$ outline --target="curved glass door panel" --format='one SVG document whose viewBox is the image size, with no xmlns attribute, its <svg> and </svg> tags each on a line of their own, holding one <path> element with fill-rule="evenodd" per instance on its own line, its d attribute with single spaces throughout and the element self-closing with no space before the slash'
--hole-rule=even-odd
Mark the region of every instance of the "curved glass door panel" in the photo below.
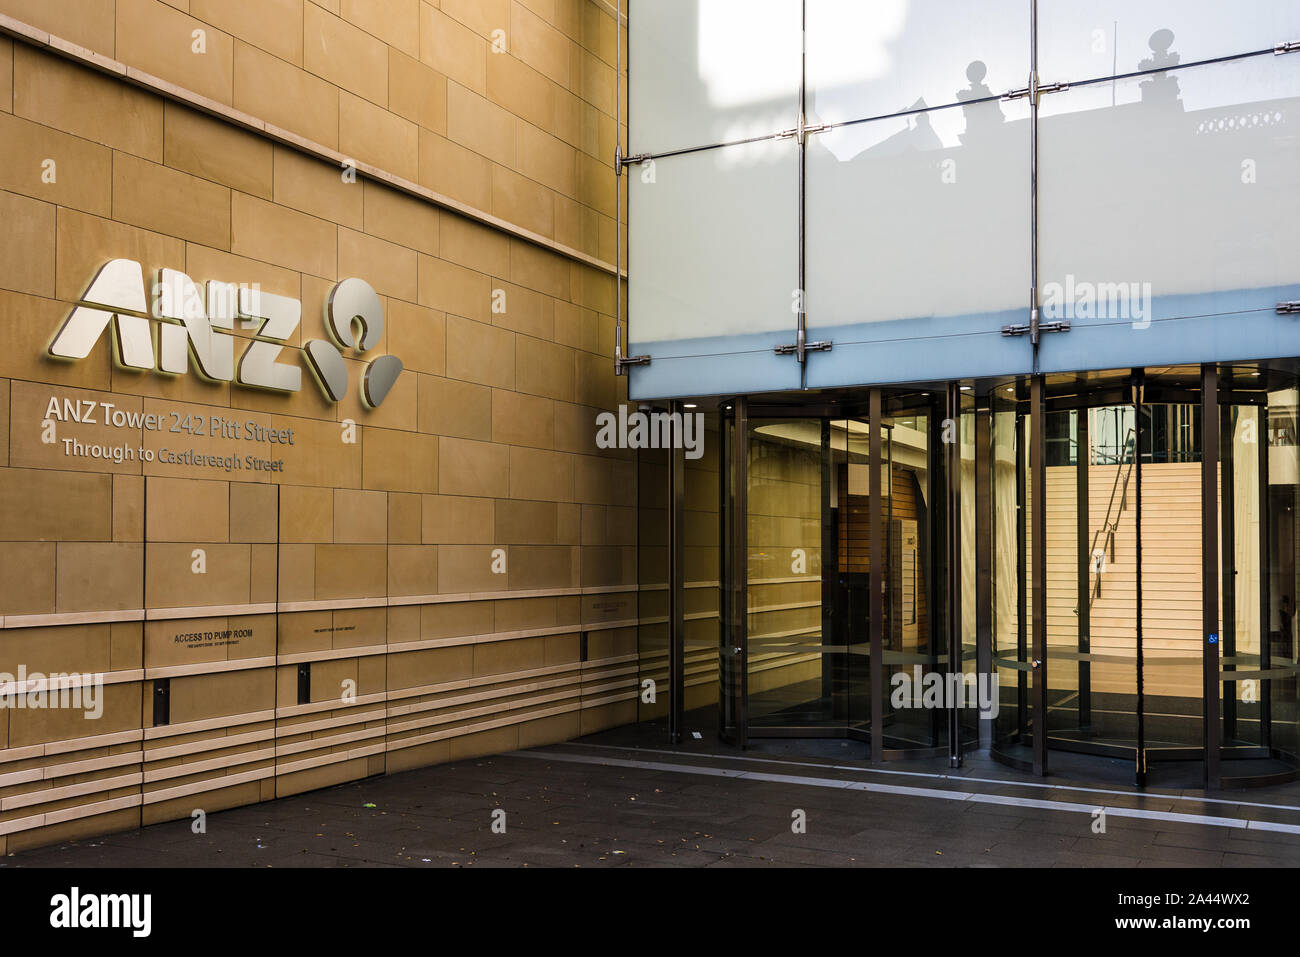
<svg viewBox="0 0 1300 957">
<path fill-rule="evenodd" d="M 1088 432 L 1080 447 L 1086 462 L 1087 512 L 1085 566 L 1075 574 L 1084 576 L 1086 592 L 1082 599 L 1075 593 L 1074 604 L 1082 608 L 1078 664 L 1071 664 L 1079 683 L 1075 731 L 1060 731 L 1060 739 L 1104 749 L 1124 748 L 1135 755 L 1138 740 L 1137 719 L 1137 695 L 1138 541 L 1137 472 L 1133 405 L 1120 405 L 1076 410 L 1076 428 Z"/>
<path fill-rule="evenodd" d="M 947 746 L 948 673 L 961 665 L 950 661 L 947 655 L 944 586 L 945 497 L 934 492 L 942 489 L 942 458 L 931 442 L 931 424 L 936 424 L 937 400 L 925 395 L 886 399 L 883 442 L 884 538 L 886 592 L 882 666 L 887 697 L 883 705 L 883 743 L 886 750 L 932 749 Z"/>
<path fill-rule="evenodd" d="M 1201 408 L 1195 405 L 1156 402 L 1141 405 L 1140 443 L 1141 462 L 1139 519 L 1142 525 L 1142 588 L 1140 609 L 1142 630 L 1142 714 L 1147 765 L 1166 759 L 1203 758 L 1204 640 L 1202 636 L 1202 496 Z M 1158 377 L 1149 374 L 1147 391 L 1150 396 Z"/>
<path fill-rule="evenodd" d="M 831 421 L 832 446 L 836 455 L 830 493 L 833 510 L 834 554 L 833 598 L 835 610 L 836 643 L 844 648 L 848 726 L 853 731 L 869 734 L 872 717 L 871 691 L 870 598 L 870 537 L 871 533 L 870 464 L 870 423 L 855 419 Z"/>
<path fill-rule="evenodd" d="M 1027 337 L 1002 337 L 1003 325 L 1028 321 L 1030 278 L 1030 137 L 1026 101 L 928 111 L 837 128 L 809 137 L 806 164 L 806 274 L 809 339 L 833 341 L 833 350 L 810 355 L 807 371 L 808 387 L 829 387 L 876 381 L 919 381 L 1032 372 L 1032 348 Z"/>
<path fill-rule="evenodd" d="M 993 727 L 993 750 L 1001 757 L 1021 767 L 1032 767 L 1030 674 L 1032 670 L 1029 639 L 1028 598 L 1028 419 L 1017 400 L 1016 385 L 999 386 L 992 394 L 992 469 L 993 543 L 992 566 L 993 592 L 993 669 L 996 677 L 999 704 Z"/>
<path fill-rule="evenodd" d="M 1300 652 L 1297 647 L 1295 611 L 1300 590 L 1300 527 L 1296 526 L 1300 510 L 1300 454 L 1297 425 L 1300 421 L 1300 395 L 1294 375 L 1268 372 L 1265 429 L 1267 447 L 1262 509 L 1265 601 L 1261 603 L 1267 622 L 1260 651 L 1268 653 L 1254 687 L 1242 683 L 1253 680 L 1243 673 L 1233 677 L 1234 686 L 1224 685 L 1231 695 L 1242 701 L 1252 695 L 1258 699 L 1261 719 L 1260 744 L 1294 767 L 1300 760 Z M 1230 740 L 1225 732 L 1225 747 Z"/>
<path fill-rule="evenodd" d="M 631 154 L 654 153 L 719 144 L 776 133 L 797 126 L 800 71 L 801 3 L 797 0 L 631 0 L 629 11 L 629 129 Z"/>
<path fill-rule="evenodd" d="M 1300 458 L 1297 454 L 1297 392 L 1295 375 L 1261 367 L 1243 366 L 1221 370 L 1221 393 L 1250 403 L 1220 406 L 1220 517 L 1223 571 L 1220 648 L 1221 775 L 1226 785 L 1262 782 L 1300 767 L 1297 702 L 1300 667 L 1297 660 L 1294 614 L 1297 591 L 1297 508 L 1300 504 Z"/>
<path fill-rule="evenodd" d="M 807 0 L 807 106 L 811 123 L 836 123 L 946 105 L 986 100 L 1026 85 L 1029 71 L 1030 41 L 1029 5 L 1021 0 L 985 0 L 978 4 L 953 4 L 947 0 L 897 0 L 887 3 L 864 3 L 860 0 Z M 997 104 L 985 104 L 971 113 L 995 117 Z"/>
<path fill-rule="evenodd" d="M 829 519 L 826 497 L 834 467 L 828 424 L 818 419 L 778 420 L 751 419 L 748 446 L 748 632 L 748 723 L 751 736 L 766 728 L 827 728 L 846 719 L 844 707 L 837 702 L 836 673 L 843 670 L 842 651 L 830 641 L 829 621 L 831 609 L 823 607 L 823 575 L 827 570 L 825 524 Z"/>
<path fill-rule="evenodd" d="M 640 450 L 637 454 L 637 561 L 638 579 L 637 608 L 638 684 L 643 687 L 646 681 L 653 681 L 656 691 L 652 701 L 643 696 L 638 697 L 638 721 L 642 722 L 665 718 L 669 713 L 671 683 L 669 670 L 671 631 L 670 608 L 670 573 L 671 551 L 669 539 L 671 501 L 670 450 Z"/>
<path fill-rule="evenodd" d="M 716 676 L 722 596 L 720 558 L 720 480 L 721 444 L 718 413 L 710 412 L 704 416 L 705 430 L 702 456 L 697 459 L 685 458 L 683 518 L 684 602 L 683 642 L 685 711 L 715 706 L 718 699 Z"/>
<path fill-rule="evenodd" d="M 1039 144 L 1041 305 L 1043 321 L 1070 320 L 1070 332 L 1042 338 L 1039 367 L 1046 372 L 1294 354 L 1294 320 L 1275 314 L 1276 303 L 1300 298 L 1300 142 L 1287 119 L 1300 111 L 1300 57 L 1268 55 L 1077 87 L 1042 97 Z"/>
<path fill-rule="evenodd" d="M 1086 639 L 1087 606 L 1080 606 L 1079 536 L 1081 477 L 1090 474 L 1079 466 L 1079 410 L 1062 410 L 1046 413 L 1046 424 L 1047 602 L 1048 705 L 1047 722 L 1049 734 L 1077 735 L 1085 729 L 1086 697 L 1089 691 L 1090 667 Z"/>
<path fill-rule="evenodd" d="M 1039 69 L 1043 82 L 1072 82 L 1144 71 L 1230 55 L 1271 50 L 1277 43 L 1300 38 L 1300 5 L 1276 0 L 1235 0 L 1231 3 L 1207 0 L 1038 0 Z"/>
<path fill-rule="evenodd" d="M 963 390 L 959 430 L 960 546 L 961 672 L 967 688 L 965 701 L 960 711 L 961 745 L 963 750 L 978 746 L 981 710 L 987 717 L 995 700 L 993 687 L 988 676 L 980 679 L 979 670 L 977 628 L 978 614 L 977 600 L 978 576 L 976 529 L 977 506 L 976 475 L 976 411 L 973 391 Z"/>
<path fill-rule="evenodd" d="M 1045 433 L 1046 603 L 1049 749 L 1131 759 L 1139 784 L 1198 781 L 1203 773 L 1227 787 L 1287 781 L 1300 771 L 1300 664 L 1294 620 L 1300 549 L 1295 517 L 1300 506 L 1300 458 L 1296 440 L 1299 398 L 1295 375 L 1259 363 L 1220 368 L 1214 441 L 1218 449 L 1217 489 L 1207 501 L 1202 491 L 1205 462 L 1203 368 L 1190 366 L 1049 377 Z M 1035 727 L 1030 631 L 1033 594 L 1032 476 L 1024 450 L 1031 435 L 1024 384 L 999 387 L 992 395 L 994 663 L 1000 685 L 1001 710 L 994 724 L 994 755 L 1028 770 Z M 1207 564 L 1218 570 L 1218 624 L 1203 622 L 1203 578 Z M 1220 666 L 1214 690 L 1218 726 L 1207 728 L 1205 673 L 1208 653 Z M 1217 769 L 1204 761 L 1207 734 L 1219 746 Z M 1089 401 L 1120 403 L 1140 386 L 1145 402 L 1089 406 Z"/>
<path fill-rule="evenodd" d="M 1220 408 L 1220 490 L 1219 513 L 1223 570 L 1220 617 L 1220 666 L 1223 678 L 1221 700 L 1222 744 L 1225 754 L 1264 745 L 1269 737 L 1264 717 L 1271 676 L 1264 671 L 1269 659 L 1260 626 L 1262 603 L 1265 599 L 1262 561 L 1261 520 L 1266 509 L 1267 490 L 1261 484 L 1261 467 L 1268 468 L 1260 456 L 1267 449 L 1262 408 L 1227 405 Z"/>
<path fill-rule="evenodd" d="M 745 649 L 746 554 L 745 526 L 742 521 L 747 508 L 745 499 L 747 454 L 745 448 L 748 432 L 744 399 L 723 404 L 719 417 L 720 463 L 719 473 L 720 493 L 719 565 L 720 569 L 720 626 L 718 630 L 718 665 L 719 735 L 723 740 L 743 748 L 747 741 Z"/>
<path fill-rule="evenodd" d="M 633 399 L 775 391 L 799 388 L 799 365 L 788 356 L 775 356 L 774 347 L 794 341 L 798 279 L 798 146 L 792 139 L 720 148 L 664 159 L 628 169 L 632 232 L 629 248 L 629 355 L 650 354 L 651 364 L 632 368 L 628 391 Z"/>
</svg>

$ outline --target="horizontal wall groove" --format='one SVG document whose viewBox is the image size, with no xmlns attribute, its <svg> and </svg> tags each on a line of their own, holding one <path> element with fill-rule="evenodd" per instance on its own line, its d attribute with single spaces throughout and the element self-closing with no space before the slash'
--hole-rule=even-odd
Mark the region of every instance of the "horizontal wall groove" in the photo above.
<svg viewBox="0 0 1300 957">
<path fill-rule="evenodd" d="M 151 609 L 116 610 L 0 616 L 0 630 L 27 628 L 148 621 L 186 620 L 200 618 L 233 617 L 371 608 L 540 598 L 545 597 L 580 597 L 590 595 L 635 593 L 636 585 L 582 586 L 559 588 L 359 598 L 324 599 L 307 601 L 259 603 Z M 570 630 L 588 630 L 599 625 L 575 625 Z"/>
<path fill-rule="evenodd" d="M 4 14 L 0 14 L 0 32 L 30 45 L 42 48 L 101 73 L 112 76 L 157 95 L 166 100 L 184 105 L 338 167 L 350 164 L 360 176 L 502 232 L 510 236 L 612 276 L 618 272 L 615 265 L 382 169 L 356 160 L 336 150 L 190 90 L 51 34 Z M 626 279 L 626 269 L 619 274 Z"/>
</svg>

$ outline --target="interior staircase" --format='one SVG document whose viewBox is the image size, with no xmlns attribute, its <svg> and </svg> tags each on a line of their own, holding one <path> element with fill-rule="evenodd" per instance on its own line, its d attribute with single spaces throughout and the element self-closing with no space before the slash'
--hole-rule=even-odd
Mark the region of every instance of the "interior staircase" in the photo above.
<svg viewBox="0 0 1300 957">
<path fill-rule="evenodd" d="M 1144 691 L 1149 695 L 1201 696 L 1201 554 L 1200 463 L 1145 463 L 1142 468 L 1142 506 Z M 1089 573 L 1091 653 L 1100 658 L 1091 666 L 1093 691 L 1131 693 L 1136 691 L 1137 545 L 1137 471 L 1125 482 L 1128 465 L 1094 465 L 1089 468 L 1089 545 L 1096 544 Z M 1072 466 L 1047 468 L 1048 560 L 1048 647 L 1077 652 L 1078 642 L 1076 535 L 1076 470 Z M 1052 689 L 1077 688 L 1074 664 L 1059 656 L 1049 678 Z M 1109 506 L 1114 535 L 1107 535 L 1106 518 Z"/>
</svg>

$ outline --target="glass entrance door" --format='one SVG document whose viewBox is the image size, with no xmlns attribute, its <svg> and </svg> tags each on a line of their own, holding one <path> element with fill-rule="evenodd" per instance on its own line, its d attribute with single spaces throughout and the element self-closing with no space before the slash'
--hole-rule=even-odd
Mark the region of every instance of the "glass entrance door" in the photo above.
<svg viewBox="0 0 1300 957">
<path fill-rule="evenodd" d="M 1029 766 L 1036 729 L 1045 727 L 1048 748 L 1131 760 L 1136 782 L 1258 781 L 1294 762 L 1296 651 L 1290 640 L 1296 541 L 1291 515 L 1296 491 L 1293 378 L 1272 371 L 1176 367 L 1046 378 L 1044 405 L 1035 423 L 1023 384 L 1000 387 L 993 395 L 994 652 L 1004 704 L 995 729 L 995 754 L 1012 763 Z M 1045 657 L 1036 661 L 1030 636 L 1036 550 L 1032 512 L 1037 482 L 1044 511 Z M 1043 429 L 1044 467 L 1032 469 L 1026 455 L 1034 428 Z M 1039 679 L 1046 683 L 1041 715 L 1031 689 Z"/>
<path fill-rule="evenodd" d="M 949 530 L 945 484 L 943 393 L 917 392 L 884 397 L 876 425 L 856 407 L 823 407 L 817 415 L 790 414 L 803 410 L 760 406 L 742 399 L 724 404 L 722 510 L 724 618 L 720 641 L 721 729 L 726 740 L 742 745 L 753 737 L 842 737 L 872 742 L 876 759 L 949 753 L 951 696 L 955 688 L 947 673 L 963 671 L 962 652 L 949 655 L 945 539 Z M 881 593 L 875 630 L 872 619 L 873 576 Z M 964 725 L 973 744 L 978 725 L 971 720 Z M 872 656 L 873 634 L 880 654 Z"/>
<path fill-rule="evenodd" d="M 848 673 L 845 656 L 854 613 L 848 596 L 839 596 L 837 547 L 840 530 L 835 505 L 846 456 L 844 423 L 828 419 L 750 418 L 747 445 L 747 599 L 746 664 L 749 734 L 841 735 L 848 724 Z"/>
<path fill-rule="evenodd" d="M 865 733 L 870 721 L 868 558 L 869 523 L 867 501 L 868 424 L 860 418 L 829 416 L 808 418 L 751 415 L 747 417 L 743 454 L 745 487 L 745 513 L 733 518 L 745 531 L 744 633 L 730 654 L 743 665 L 744 706 L 748 736 L 841 737 Z"/>
</svg>

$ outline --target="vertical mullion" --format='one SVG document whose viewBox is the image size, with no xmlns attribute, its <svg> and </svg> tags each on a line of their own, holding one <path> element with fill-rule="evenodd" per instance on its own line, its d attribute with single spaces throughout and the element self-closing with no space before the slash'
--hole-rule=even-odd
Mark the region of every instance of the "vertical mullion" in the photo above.
<svg viewBox="0 0 1300 957">
<path fill-rule="evenodd" d="M 1233 659 L 1236 654 L 1236 601 L 1235 454 L 1233 435 L 1235 430 L 1237 409 L 1230 406 L 1220 411 L 1217 424 L 1219 459 L 1221 466 L 1219 480 L 1220 575 L 1222 579 L 1222 621 L 1219 633 L 1220 658 Z M 1229 740 L 1236 738 L 1236 701 L 1232 683 L 1226 680 L 1223 685 L 1222 710 L 1222 723 L 1223 737 Z M 1235 664 L 1224 664 L 1225 671 L 1235 670 Z"/>
<path fill-rule="evenodd" d="M 1089 474 L 1091 447 L 1090 440 L 1090 409 L 1081 407 L 1077 412 L 1076 429 L 1076 553 L 1077 578 L 1076 599 L 1078 611 L 1077 629 L 1077 642 L 1080 659 L 1078 663 L 1078 724 L 1080 728 L 1091 725 L 1091 668 L 1087 657 L 1090 651 L 1091 571 L 1091 552 L 1089 536 L 1090 516 L 1090 483 Z"/>
<path fill-rule="evenodd" d="M 994 455 L 992 439 L 992 414 L 991 397 L 977 397 L 975 417 L 975 470 L 976 630 L 977 680 L 988 674 L 988 686 L 996 694 L 997 687 L 993 680 L 993 609 L 994 597 L 992 580 Z M 981 713 L 979 721 L 979 748 L 991 748 L 993 739 L 993 719 Z"/>
<path fill-rule="evenodd" d="M 880 388 L 872 388 L 869 399 L 869 427 L 870 431 L 869 452 L 869 606 L 871 705 L 871 760 L 873 764 L 883 763 L 885 747 L 883 708 L 884 698 L 883 643 L 883 544 L 884 528 L 881 473 L 882 465 L 882 397 Z"/>
<path fill-rule="evenodd" d="M 1028 532 L 1029 511 L 1028 506 L 1028 480 L 1026 448 L 1026 414 L 1017 409 L 1015 439 L 1016 515 L 1017 549 L 1016 553 L 1017 663 L 1023 665 L 1029 661 L 1028 637 L 1029 633 L 1028 602 L 1029 580 L 1027 552 L 1029 547 Z M 1021 741 L 1029 732 L 1028 719 L 1029 685 L 1027 672 L 1021 668 L 1017 670 L 1017 728 Z"/>
<path fill-rule="evenodd" d="M 1037 374 L 1039 366 L 1039 327 L 1038 216 L 1038 131 L 1039 111 L 1037 42 L 1038 38 L 1037 0 L 1029 0 L 1030 16 L 1030 74 L 1028 86 L 1030 102 L 1030 184 L 1031 190 L 1030 207 L 1031 310 L 1030 319 L 1030 335 L 1033 370 Z"/>
<path fill-rule="evenodd" d="M 1144 606 L 1143 583 L 1143 547 L 1142 538 L 1143 518 L 1142 445 L 1143 439 L 1144 371 L 1138 368 L 1132 372 L 1131 382 L 1134 416 L 1135 524 L 1135 637 L 1136 723 L 1135 784 L 1144 787 L 1146 779 L 1145 731 L 1144 632 L 1143 627 Z"/>
<path fill-rule="evenodd" d="M 675 443 L 669 451 L 670 463 L 669 566 L 670 570 L 669 597 L 669 735 L 671 743 L 681 742 L 684 711 L 684 552 L 683 541 L 685 450 L 681 443 Z M 670 414 L 683 415 L 682 402 L 675 401 L 670 404 Z"/>
<path fill-rule="evenodd" d="M 801 3 L 801 61 L 800 74 L 798 130 L 796 137 L 798 156 L 798 284 L 799 309 L 795 343 L 797 360 L 799 364 L 800 388 L 807 388 L 807 366 L 804 348 L 807 338 L 806 253 L 806 235 L 805 226 L 806 204 L 806 40 L 807 18 L 806 0 Z"/>
<path fill-rule="evenodd" d="M 733 578 L 736 584 L 735 611 L 733 626 L 734 648 L 740 649 L 736 655 L 738 674 L 737 742 L 739 747 L 746 748 L 748 732 L 748 521 L 748 432 L 747 399 L 739 396 L 735 402 L 734 468 L 736 486 L 734 490 L 735 514 L 733 520 Z"/>
<path fill-rule="evenodd" d="M 1261 746 L 1271 752 L 1271 698 L 1272 682 L 1268 675 L 1271 668 L 1271 599 L 1270 538 L 1272 529 L 1269 484 L 1268 480 L 1270 431 L 1269 432 L 1267 399 L 1258 409 L 1257 447 L 1259 457 L 1258 500 L 1260 610 L 1260 670 L 1265 674 L 1260 683 L 1259 705 Z"/>
<path fill-rule="evenodd" d="M 821 593 L 821 613 L 820 662 L 823 696 L 830 705 L 829 713 L 832 721 L 837 720 L 835 691 L 841 658 L 829 650 L 833 647 L 837 648 L 842 644 L 837 638 L 834 605 L 836 584 L 832 572 L 838 562 L 833 553 L 833 534 L 831 500 L 831 470 L 835 467 L 831 446 L 831 419 L 822 418 L 820 426 L 821 465 L 820 469 L 821 557 L 820 561 Z"/>
<path fill-rule="evenodd" d="M 946 499 L 946 607 L 949 672 L 961 676 L 964 671 L 962 640 L 961 565 L 961 393 L 958 382 L 948 382 L 946 393 L 946 421 L 940 431 L 941 438 L 951 427 L 953 440 L 944 444 Z M 955 700 L 947 708 L 950 766 L 956 768 L 961 766 L 961 711 Z"/>
<path fill-rule="evenodd" d="M 1207 789 L 1218 788 L 1220 781 L 1219 665 L 1218 538 L 1218 478 L 1219 442 L 1218 372 L 1215 364 L 1202 364 L 1202 460 L 1201 483 L 1202 539 L 1202 621 L 1203 653 L 1203 718 L 1204 784 Z"/>
<path fill-rule="evenodd" d="M 719 594 L 718 666 L 719 670 L 719 734 L 724 740 L 730 737 L 728 720 L 734 700 L 734 693 L 731 687 L 733 677 L 730 650 L 733 644 L 734 597 L 732 576 L 734 564 L 731 552 L 733 545 L 732 527 L 733 515 L 732 491 L 733 475 L 731 456 L 733 443 L 727 439 L 734 420 L 725 407 L 720 411 L 719 428 Z"/>
<path fill-rule="evenodd" d="M 1043 376 L 1036 375 L 1031 379 L 1030 390 L 1031 398 L 1030 445 L 1032 548 L 1032 626 L 1033 686 L 1033 768 L 1036 775 L 1043 776 L 1048 773 L 1047 744 L 1048 740 L 1047 715 L 1046 582 L 1047 562 L 1046 533 L 1046 500 L 1045 431 L 1043 392 Z"/>
</svg>

